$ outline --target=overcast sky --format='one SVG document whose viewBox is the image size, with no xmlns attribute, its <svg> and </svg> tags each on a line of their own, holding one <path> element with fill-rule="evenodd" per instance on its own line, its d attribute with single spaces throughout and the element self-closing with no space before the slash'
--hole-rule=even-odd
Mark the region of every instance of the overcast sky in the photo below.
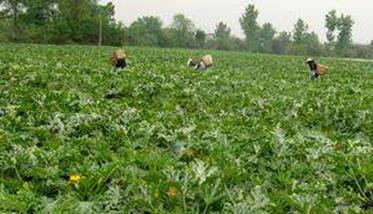
<svg viewBox="0 0 373 214">
<path fill-rule="evenodd" d="M 230 26 L 234 35 L 244 37 L 238 21 L 248 3 L 254 3 L 260 11 L 258 20 L 260 24 L 267 22 L 272 23 L 278 31 L 286 30 L 291 31 L 297 18 L 303 18 L 309 25 L 311 30 L 316 31 L 324 41 L 325 33 L 324 22 L 325 14 L 332 9 L 336 9 L 339 13 L 343 13 L 352 15 L 355 21 L 353 34 L 354 41 L 360 43 L 369 43 L 373 38 L 373 0 L 112 0 L 116 7 L 116 19 L 128 25 L 134 21 L 137 17 L 151 15 L 160 17 L 166 26 L 172 22 L 172 16 L 177 13 L 182 13 L 191 19 L 195 23 L 196 27 L 212 33 L 217 23 L 223 21 Z M 109 0 L 103 0 L 100 2 L 106 2 Z"/>
</svg>

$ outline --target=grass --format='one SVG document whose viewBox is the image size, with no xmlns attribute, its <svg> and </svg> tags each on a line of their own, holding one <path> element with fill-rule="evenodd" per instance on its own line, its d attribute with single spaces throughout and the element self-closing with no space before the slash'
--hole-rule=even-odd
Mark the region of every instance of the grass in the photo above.
<svg viewBox="0 0 373 214">
<path fill-rule="evenodd" d="M 369 62 L 318 59 L 330 67 L 330 74 L 317 81 L 311 81 L 303 57 L 296 57 L 210 51 L 217 62 L 211 70 L 199 72 L 186 68 L 188 57 L 208 53 L 204 51 L 142 48 L 126 48 L 131 66 L 126 72 L 112 73 L 107 59 L 113 48 L 70 46 L 2 45 L 0 51 L 0 213 L 372 213 L 373 201 L 373 114 L 373 64 Z"/>
</svg>

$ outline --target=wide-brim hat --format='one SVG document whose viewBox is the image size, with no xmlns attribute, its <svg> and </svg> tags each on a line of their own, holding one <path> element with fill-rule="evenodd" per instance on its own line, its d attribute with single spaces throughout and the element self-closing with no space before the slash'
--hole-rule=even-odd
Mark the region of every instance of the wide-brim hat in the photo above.
<svg viewBox="0 0 373 214">
<path fill-rule="evenodd" d="M 315 60 L 311 58 L 309 58 L 304 62 L 307 63 L 314 62 Z"/>
</svg>

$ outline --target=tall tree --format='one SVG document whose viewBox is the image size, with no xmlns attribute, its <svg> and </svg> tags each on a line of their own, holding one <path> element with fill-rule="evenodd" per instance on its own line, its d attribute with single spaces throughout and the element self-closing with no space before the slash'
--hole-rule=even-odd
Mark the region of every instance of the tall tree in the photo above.
<svg viewBox="0 0 373 214">
<path fill-rule="evenodd" d="M 256 36 L 259 29 L 259 24 L 258 26 L 257 20 L 259 13 L 259 12 L 253 4 L 249 4 L 246 8 L 244 13 L 239 20 L 241 27 L 244 32 L 248 46 L 253 51 L 256 47 Z"/>
<path fill-rule="evenodd" d="M 308 29 L 308 25 L 301 19 L 298 19 L 294 27 L 293 38 L 293 40 L 296 45 L 300 45 L 304 44 L 307 34 Z"/>
<path fill-rule="evenodd" d="M 267 23 L 265 23 L 259 31 L 258 33 L 259 51 L 262 52 L 268 53 L 272 52 L 272 45 L 274 37 L 276 33 L 276 31 L 272 25 L 273 24 Z"/>
<path fill-rule="evenodd" d="M 134 22 L 132 23 L 129 29 L 130 35 L 130 42 L 135 45 L 146 46 L 160 46 L 161 43 L 163 38 L 162 25 L 162 23 L 159 17 L 150 16 L 147 16 L 139 18 Z"/>
<path fill-rule="evenodd" d="M 344 55 L 351 46 L 352 44 L 352 30 L 354 23 L 354 22 L 351 16 L 350 15 L 344 16 L 346 15 L 342 15 L 340 18 L 339 22 L 338 27 L 339 32 L 337 40 L 336 47 L 338 54 L 343 55 Z"/>
<path fill-rule="evenodd" d="M 335 32 L 337 29 L 339 22 L 339 17 L 338 19 L 336 10 L 332 10 L 325 16 L 326 22 L 325 26 L 327 29 L 326 37 L 328 42 L 328 44 L 331 48 L 332 47 L 334 46 L 335 38 Z"/>
<path fill-rule="evenodd" d="M 21 27 L 21 17 L 24 13 L 24 6 L 25 1 L 23 0 L 0 0 L 0 18 L 5 20 L 9 20 L 11 24 L 11 30 L 10 28 L 11 34 L 11 38 L 14 42 L 15 41 L 20 38 L 22 28 Z"/>
<path fill-rule="evenodd" d="M 98 33 L 102 32 L 101 33 L 102 44 L 107 45 L 122 45 L 124 42 L 127 33 L 124 25 L 121 23 L 116 22 L 114 18 L 115 12 L 115 7 L 113 3 L 110 2 L 105 5 L 97 5 L 99 11 L 98 12 L 98 27 L 100 28 Z"/>
<path fill-rule="evenodd" d="M 293 40 L 294 41 L 292 45 L 291 44 L 290 52 L 291 54 L 304 55 L 321 55 L 322 53 L 322 48 L 323 48 L 319 40 L 318 35 L 314 32 L 309 33 L 308 29 L 309 29 L 307 24 L 301 19 L 298 19 L 294 27 Z"/>
<path fill-rule="evenodd" d="M 202 30 L 197 30 L 195 35 L 195 39 L 197 44 L 199 48 L 203 48 L 205 44 L 206 40 L 206 33 Z"/>
<path fill-rule="evenodd" d="M 289 33 L 285 31 L 281 32 L 275 37 L 273 41 L 272 48 L 273 52 L 277 54 L 287 54 L 288 52 L 289 47 L 291 43 L 291 33 Z"/>
<path fill-rule="evenodd" d="M 220 50 L 229 50 L 230 48 L 230 39 L 231 29 L 225 23 L 221 22 L 216 26 L 216 28 L 214 34 L 214 38 L 216 42 L 216 48 Z"/>
<path fill-rule="evenodd" d="M 25 16 L 25 22 L 29 24 L 43 25 L 47 24 L 52 15 L 55 14 L 57 10 L 57 0 L 24 0 L 24 4 L 27 9 Z"/>
<path fill-rule="evenodd" d="M 178 46 L 179 47 L 193 47 L 194 45 L 194 35 L 195 27 L 193 23 L 190 19 L 186 17 L 182 14 L 176 14 L 173 18 L 173 23 L 172 21 L 171 28 L 173 33 L 174 45 Z"/>
<path fill-rule="evenodd" d="M 309 33 L 306 33 L 305 38 L 304 53 L 308 55 L 319 56 L 323 54 L 323 48 L 318 36 L 317 33 L 313 32 Z"/>
<path fill-rule="evenodd" d="M 27 8 L 26 12 L 24 16 L 25 30 L 29 40 L 33 42 L 37 42 L 48 43 L 49 39 L 50 29 L 54 19 L 56 18 L 57 12 L 57 0 L 25 0 L 25 7 Z"/>
<path fill-rule="evenodd" d="M 85 44 L 96 44 L 97 42 L 99 14 L 99 9 L 96 0 L 58 0 L 58 14 L 55 23 L 53 34 L 53 40 L 63 40 L 60 42 L 73 42 Z"/>
</svg>

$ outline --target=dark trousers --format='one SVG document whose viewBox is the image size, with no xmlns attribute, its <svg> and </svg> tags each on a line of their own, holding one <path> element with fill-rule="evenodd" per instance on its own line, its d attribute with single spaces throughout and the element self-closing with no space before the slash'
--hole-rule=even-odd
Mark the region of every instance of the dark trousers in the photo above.
<svg viewBox="0 0 373 214">
<path fill-rule="evenodd" d="M 119 59 L 117 62 L 116 66 L 114 67 L 123 69 L 128 66 L 127 65 L 127 64 L 125 59 Z"/>
</svg>

